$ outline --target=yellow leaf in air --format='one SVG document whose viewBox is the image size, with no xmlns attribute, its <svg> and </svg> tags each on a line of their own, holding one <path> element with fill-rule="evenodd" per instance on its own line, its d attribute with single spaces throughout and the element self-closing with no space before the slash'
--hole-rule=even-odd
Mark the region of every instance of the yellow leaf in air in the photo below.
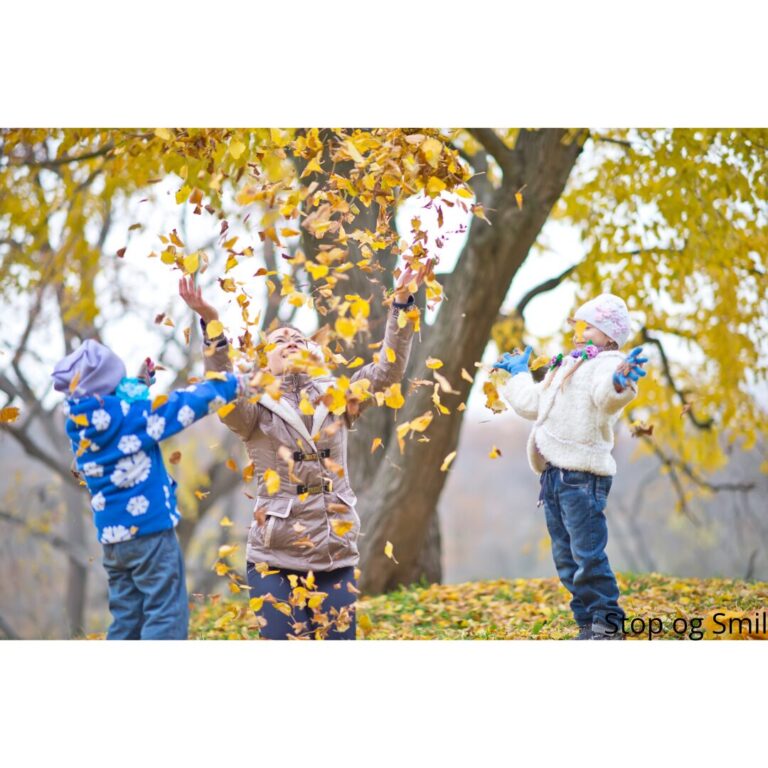
<svg viewBox="0 0 768 768">
<path fill-rule="evenodd" d="M 184 271 L 188 274 L 193 274 L 198 271 L 199 265 L 199 254 L 195 252 L 187 255 L 183 259 L 183 267 Z"/>
<path fill-rule="evenodd" d="M 239 471 L 237 465 L 233 459 L 229 458 L 225 463 L 225 466 L 233 472 L 236 473 Z"/>
<path fill-rule="evenodd" d="M 337 334 L 347 341 L 352 341 L 355 335 L 357 329 L 355 324 L 350 318 L 338 318 L 335 322 L 334 326 Z"/>
<path fill-rule="evenodd" d="M 579 343 L 584 341 L 583 335 L 585 330 L 586 330 L 587 324 L 584 320 L 577 320 L 574 326 L 575 340 L 578 344 Z"/>
<path fill-rule="evenodd" d="M 386 557 L 393 560 L 397 564 L 399 563 L 394 556 L 393 551 L 393 545 L 391 542 L 387 541 L 384 549 L 384 553 Z"/>
<path fill-rule="evenodd" d="M 231 402 L 224 405 L 217 409 L 217 413 L 220 418 L 225 418 L 228 414 L 232 412 L 236 406 L 235 402 Z"/>
<path fill-rule="evenodd" d="M 222 559 L 231 555 L 238 549 L 238 545 L 223 545 L 219 547 L 218 554 L 218 558 Z"/>
<path fill-rule="evenodd" d="M 194 495 L 200 500 L 201 500 L 207 497 L 210 493 L 210 491 L 195 490 Z"/>
<path fill-rule="evenodd" d="M 84 414 L 78 414 L 69 417 L 77 426 L 87 427 L 89 424 L 87 416 Z"/>
<path fill-rule="evenodd" d="M 206 332 L 209 339 L 213 339 L 216 338 L 222 334 L 224 329 L 223 324 L 217 320 L 213 320 L 207 324 L 206 328 Z"/>
<path fill-rule="evenodd" d="M 410 429 L 417 432 L 424 432 L 433 420 L 433 413 L 429 411 L 413 420 L 409 423 Z"/>
<path fill-rule="evenodd" d="M 235 140 L 230 143 L 229 148 L 230 155 L 236 160 L 242 155 L 246 148 L 245 144 L 239 140 Z"/>
<path fill-rule="evenodd" d="M 319 280 L 329 274 L 329 268 L 327 265 L 319 264 L 315 264 L 311 262 L 306 262 L 305 267 L 306 271 L 312 276 L 313 280 Z"/>
<path fill-rule="evenodd" d="M 335 520 L 331 520 L 331 526 L 334 532 L 337 536 L 342 537 L 351 530 L 354 526 L 354 522 L 346 520 Z"/>
<path fill-rule="evenodd" d="M 456 451 L 453 451 L 447 455 L 444 460 L 440 468 L 440 471 L 444 472 L 448 470 L 456 455 Z"/>
<path fill-rule="evenodd" d="M 151 406 L 151 410 L 154 411 L 160 407 L 168 401 L 168 396 L 164 394 L 158 394 L 153 400 Z"/>
<path fill-rule="evenodd" d="M 500 450 L 495 446 L 494 445 L 489 453 L 489 458 L 494 459 L 498 458 L 502 455 Z"/>
<path fill-rule="evenodd" d="M 255 466 L 253 462 L 251 462 L 245 466 L 242 473 L 243 481 L 247 484 L 251 482 L 253 478 L 255 471 Z"/>
<path fill-rule="evenodd" d="M 427 368 L 435 370 L 440 368 L 443 366 L 443 362 L 437 358 L 427 357 L 426 364 Z"/>
<path fill-rule="evenodd" d="M 542 355 L 535 358 L 530 364 L 530 370 L 534 371 L 544 366 L 549 364 L 550 358 L 545 355 Z"/>
<path fill-rule="evenodd" d="M 385 354 L 387 359 L 390 363 L 394 363 L 396 360 L 396 354 L 394 350 L 388 347 L 385 350 Z"/>
<path fill-rule="evenodd" d="M 519 209 L 522 209 L 523 205 L 523 196 L 521 191 L 519 191 L 515 193 L 515 198 L 517 205 Z"/>
<path fill-rule="evenodd" d="M 277 472 L 272 469 L 267 469 L 264 473 L 263 480 L 266 485 L 268 494 L 273 496 L 280 489 L 280 478 Z"/>
<path fill-rule="evenodd" d="M 379 437 L 377 437 L 373 439 L 371 447 L 371 453 L 374 453 L 377 449 L 383 445 L 383 440 Z"/>
<path fill-rule="evenodd" d="M 362 365 L 364 362 L 363 358 L 358 356 L 351 362 L 347 365 L 348 368 L 353 369 L 358 367 Z"/>
<path fill-rule="evenodd" d="M 0 410 L 0 423 L 11 423 L 17 420 L 20 414 L 19 408 L 15 407 L 5 407 Z M 87 417 L 86 420 L 86 424 L 83 426 L 87 426 Z"/>
<path fill-rule="evenodd" d="M 432 168 L 437 168 L 443 150 L 443 146 L 441 142 L 434 138 L 427 138 L 422 144 L 420 148 L 426 160 Z"/>
<path fill-rule="evenodd" d="M 446 189 L 446 184 L 440 179 L 434 176 L 429 178 L 426 188 L 427 195 L 432 198 L 439 196 L 442 191 Z"/>
<path fill-rule="evenodd" d="M 286 603 L 282 602 L 272 602 L 272 607 L 287 616 L 291 616 L 292 610 L 290 605 Z"/>
<path fill-rule="evenodd" d="M 401 384 L 398 382 L 387 388 L 384 392 L 385 400 L 385 404 L 389 407 L 395 410 L 399 409 L 404 405 L 405 401 L 401 391 Z"/>
<path fill-rule="evenodd" d="M 302 397 L 299 405 L 299 409 L 301 413 L 306 415 L 310 415 L 314 414 L 315 410 L 307 397 L 306 393 L 302 393 Z"/>
<path fill-rule="evenodd" d="M 231 527 L 233 526 L 233 522 L 227 517 L 229 516 L 224 516 L 219 523 L 220 526 L 225 527 Z"/>
<path fill-rule="evenodd" d="M 225 563 L 221 562 L 217 562 L 214 567 L 215 573 L 219 576 L 224 576 L 230 571 L 230 567 Z"/>
<path fill-rule="evenodd" d="M 189 186 L 183 185 L 177 192 L 175 196 L 177 204 L 181 204 L 185 202 L 188 198 L 191 191 Z"/>
<path fill-rule="evenodd" d="M 249 608 L 254 612 L 258 613 L 262 609 L 264 602 L 264 597 L 257 597 L 249 599 Z"/>
</svg>

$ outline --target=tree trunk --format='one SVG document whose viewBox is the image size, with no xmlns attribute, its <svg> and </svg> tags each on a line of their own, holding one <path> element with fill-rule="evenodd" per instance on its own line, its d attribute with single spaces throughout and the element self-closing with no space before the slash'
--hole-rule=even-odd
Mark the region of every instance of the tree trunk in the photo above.
<svg viewBox="0 0 768 768">
<path fill-rule="evenodd" d="M 88 574 L 87 565 L 73 554 L 67 554 L 67 575 L 65 600 L 68 634 L 72 637 L 85 635 L 85 614 Z M 66 484 L 63 487 L 63 494 L 66 507 L 66 534 L 70 547 L 77 552 L 87 550 L 86 533 L 86 522 L 84 504 L 86 496 L 83 491 Z"/>
<path fill-rule="evenodd" d="M 378 471 L 363 493 L 359 507 L 362 519 L 361 554 L 363 564 L 361 586 L 366 593 L 381 593 L 419 578 L 420 563 L 440 561 L 434 555 L 438 537 L 426 533 L 436 529 L 436 508 L 447 474 L 439 469 L 446 455 L 457 447 L 463 413 L 455 408 L 466 400 L 471 386 L 461 377 L 461 368 L 473 373 L 475 361 L 480 360 L 498 312 L 512 280 L 527 255 L 563 189 L 581 149 L 581 142 L 561 143 L 566 131 L 552 129 L 537 131 L 521 131 L 514 150 L 493 146 L 503 157 L 493 154 L 504 170 L 504 181 L 490 204 L 493 226 L 475 221 L 451 279 L 452 293 L 441 307 L 427 342 L 413 348 L 415 374 L 427 375 L 423 364 L 427 356 L 439 357 L 445 363 L 441 371 L 460 395 L 442 395 L 442 400 L 451 410 L 451 415 L 436 415 L 428 431 L 429 443 L 407 442 L 402 456 L 395 441 L 390 440 L 384 457 L 380 457 Z M 400 424 L 432 409 L 430 388 L 422 388 L 409 398 L 398 420 Z M 399 565 L 384 555 L 386 541 L 392 542 Z M 523 208 L 518 206 L 514 193 L 525 187 Z"/>
</svg>

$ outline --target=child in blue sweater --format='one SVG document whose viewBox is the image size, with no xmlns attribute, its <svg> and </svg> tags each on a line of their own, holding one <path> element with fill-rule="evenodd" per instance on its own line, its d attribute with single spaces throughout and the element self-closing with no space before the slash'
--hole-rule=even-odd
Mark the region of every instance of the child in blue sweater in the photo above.
<svg viewBox="0 0 768 768">
<path fill-rule="evenodd" d="M 71 441 L 77 468 L 88 488 L 98 537 L 104 552 L 103 562 L 109 581 L 109 606 L 113 619 L 106 639 L 187 639 L 188 609 L 183 559 L 174 528 L 181 517 L 176 504 L 176 482 L 165 470 L 159 444 L 249 390 L 245 379 L 228 373 L 219 380 L 206 380 L 171 393 L 165 402 L 153 408 L 149 400 L 149 385 L 153 380 L 153 366 L 149 363 L 142 378 L 127 378 L 124 362 L 107 347 L 89 339 L 54 367 L 54 389 L 68 393 L 66 430 Z"/>
</svg>

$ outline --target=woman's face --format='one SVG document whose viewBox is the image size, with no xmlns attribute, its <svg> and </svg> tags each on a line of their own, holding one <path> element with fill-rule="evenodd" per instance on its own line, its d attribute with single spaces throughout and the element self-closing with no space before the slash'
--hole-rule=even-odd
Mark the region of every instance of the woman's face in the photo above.
<svg viewBox="0 0 768 768">
<path fill-rule="evenodd" d="M 267 338 L 268 346 L 275 345 L 267 354 L 267 365 L 269 372 L 275 375 L 281 375 L 290 371 L 292 367 L 288 358 L 293 355 L 297 355 L 309 348 L 306 338 L 300 333 L 292 328 L 285 327 L 276 329 Z"/>
<path fill-rule="evenodd" d="M 585 321 L 576 321 L 574 324 L 574 332 L 573 341 L 575 348 L 580 349 L 590 341 L 595 345 L 599 347 L 603 347 L 610 343 L 611 339 L 601 331 Z"/>
</svg>

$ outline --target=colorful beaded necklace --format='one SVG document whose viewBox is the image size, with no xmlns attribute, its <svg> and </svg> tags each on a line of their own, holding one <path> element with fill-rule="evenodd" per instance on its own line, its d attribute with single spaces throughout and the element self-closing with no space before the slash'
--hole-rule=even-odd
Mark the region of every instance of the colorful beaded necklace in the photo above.
<svg viewBox="0 0 768 768">
<path fill-rule="evenodd" d="M 569 356 L 574 358 L 586 360 L 592 359 L 604 350 L 597 346 L 590 340 L 586 344 L 584 348 L 580 350 L 575 349 L 570 352 Z M 550 371 L 556 369 L 562 364 L 564 357 L 563 353 L 559 353 L 550 359 L 549 369 Z"/>
</svg>

